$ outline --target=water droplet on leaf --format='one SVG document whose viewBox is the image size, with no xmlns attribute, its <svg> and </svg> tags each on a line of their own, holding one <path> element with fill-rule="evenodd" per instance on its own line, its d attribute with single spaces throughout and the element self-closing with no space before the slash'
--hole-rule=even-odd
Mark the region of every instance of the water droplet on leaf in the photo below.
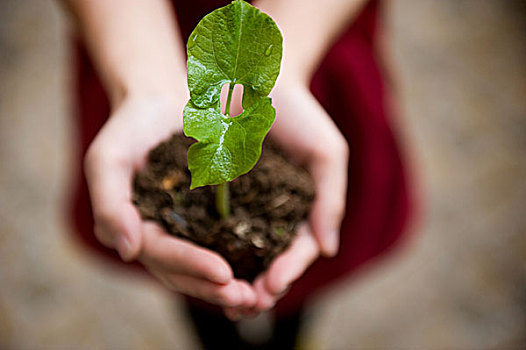
<svg viewBox="0 0 526 350">
<path fill-rule="evenodd" d="M 272 44 L 266 49 L 265 54 L 265 56 L 270 56 L 271 52 L 272 54 L 272 49 L 273 45 Z"/>
<path fill-rule="evenodd" d="M 191 48 L 195 45 L 198 35 L 198 34 L 195 34 L 191 36 L 189 41 L 188 42 L 187 46 L 189 47 L 187 48 Z"/>
</svg>

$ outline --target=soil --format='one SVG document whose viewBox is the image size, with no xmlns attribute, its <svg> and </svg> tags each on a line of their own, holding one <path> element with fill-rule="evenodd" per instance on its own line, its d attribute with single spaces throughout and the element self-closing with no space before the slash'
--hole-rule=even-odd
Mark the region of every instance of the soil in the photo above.
<svg viewBox="0 0 526 350">
<path fill-rule="evenodd" d="M 232 214 L 228 219 L 221 220 L 215 208 L 215 186 L 205 186 L 190 191 L 190 173 L 187 167 L 187 149 L 194 141 L 180 134 L 176 134 L 170 139 L 162 143 L 150 152 L 147 166 L 135 176 L 133 201 L 144 219 L 157 221 L 172 235 L 186 239 L 217 252 L 229 262 L 237 278 L 253 281 L 258 275 L 268 267 L 272 260 L 286 249 L 294 238 L 297 225 L 307 217 L 314 197 L 314 186 L 309 174 L 302 168 L 295 165 L 288 160 L 276 145 L 266 141 L 259 161 L 249 173 L 238 178 L 230 183 L 231 209 Z"/>
</svg>

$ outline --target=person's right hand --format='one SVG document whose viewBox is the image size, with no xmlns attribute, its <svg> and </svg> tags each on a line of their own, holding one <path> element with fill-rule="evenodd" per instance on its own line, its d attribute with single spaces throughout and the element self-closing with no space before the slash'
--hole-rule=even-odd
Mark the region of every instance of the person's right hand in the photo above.
<svg viewBox="0 0 526 350">
<path fill-rule="evenodd" d="M 182 108 L 186 99 L 184 95 L 177 103 L 172 99 L 151 97 L 128 97 L 118 106 L 90 146 L 85 159 L 85 172 L 89 188 L 95 223 L 95 236 L 104 245 L 117 250 L 124 261 L 139 260 L 149 272 L 170 289 L 224 307 L 252 307 L 257 300 L 253 289 L 247 282 L 234 279 L 232 271 L 227 262 L 217 254 L 209 250 L 169 235 L 153 222 L 144 222 L 132 202 L 132 181 L 134 172 L 146 165 L 147 153 L 160 142 L 182 128 Z"/>
</svg>

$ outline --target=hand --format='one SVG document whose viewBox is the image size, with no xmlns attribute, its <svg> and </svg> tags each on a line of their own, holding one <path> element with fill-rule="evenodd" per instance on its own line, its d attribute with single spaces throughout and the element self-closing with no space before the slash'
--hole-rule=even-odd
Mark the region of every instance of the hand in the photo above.
<svg viewBox="0 0 526 350">
<path fill-rule="evenodd" d="M 319 244 L 322 255 L 329 257 L 336 255 L 339 247 L 339 231 L 345 210 L 347 183 L 348 157 L 348 144 L 328 114 L 311 93 L 307 84 L 301 79 L 294 77 L 287 77 L 282 75 L 278 79 L 275 87 L 271 94 L 273 104 L 277 111 L 276 120 L 271 130 L 270 135 L 288 154 L 293 160 L 307 168 L 314 180 L 316 196 L 309 219 L 310 229 Z M 242 111 L 241 103 L 242 91 L 235 86 L 231 107 L 232 115 L 239 115 Z M 226 99 L 226 87 L 222 91 L 221 101 Z"/>
<path fill-rule="evenodd" d="M 237 280 L 232 277 L 232 270 L 224 259 L 214 252 L 168 235 L 156 224 L 143 222 L 131 199 L 132 180 L 134 172 L 145 165 L 148 152 L 160 142 L 182 128 L 180 115 L 185 98 L 180 99 L 181 103 L 177 103 L 170 99 L 154 97 L 141 98 L 133 97 L 125 100 L 116 109 L 90 146 L 85 159 L 85 172 L 89 187 L 95 222 L 95 234 L 99 241 L 106 246 L 117 250 L 124 261 L 131 261 L 137 259 L 156 277 L 170 289 L 222 306 L 252 307 L 256 300 L 255 293 L 246 282 Z"/>
<path fill-rule="evenodd" d="M 271 309 L 276 303 L 281 298 L 287 293 L 291 286 L 319 256 L 320 252 L 317 242 L 312 234 L 308 225 L 305 223 L 299 227 L 297 235 L 289 248 L 275 259 L 267 270 L 255 280 L 253 287 L 256 293 L 257 299 L 256 303 L 251 307 L 228 307 L 224 308 L 225 315 L 232 320 L 237 320 L 243 317 L 251 317 L 255 316 L 261 312 Z"/>
<path fill-rule="evenodd" d="M 276 121 L 270 135 L 277 141 L 293 160 L 305 166 L 313 177 L 316 194 L 309 220 L 310 229 L 319 244 L 322 255 L 329 257 L 336 255 L 338 250 L 340 229 L 345 210 L 347 183 L 348 157 L 348 144 L 330 117 L 309 90 L 307 84 L 298 79 L 289 78 L 282 76 L 278 80 L 275 90 L 271 93 L 274 105 L 278 111 Z"/>
<path fill-rule="evenodd" d="M 272 93 L 273 102 L 278 114 L 271 135 L 289 154 L 294 160 L 308 168 L 315 182 L 316 196 L 308 223 L 299 227 L 298 234 L 290 248 L 281 255 L 271 264 L 270 268 L 255 281 L 254 288 L 257 294 L 257 301 L 253 308 L 225 308 L 225 314 L 233 320 L 245 316 L 253 316 L 274 306 L 277 301 L 284 296 L 290 287 L 321 254 L 331 257 L 337 254 L 339 243 L 339 230 L 344 213 L 347 182 L 348 148 L 345 140 L 326 112 L 310 92 L 306 84 L 301 84 L 300 80 L 281 77 Z"/>
</svg>

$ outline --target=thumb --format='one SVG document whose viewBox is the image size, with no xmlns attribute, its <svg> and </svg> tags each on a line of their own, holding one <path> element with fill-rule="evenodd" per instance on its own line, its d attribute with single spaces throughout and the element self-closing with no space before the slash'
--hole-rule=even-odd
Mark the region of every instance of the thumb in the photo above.
<svg viewBox="0 0 526 350">
<path fill-rule="evenodd" d="M 339 248 L 340 230 L 341 223 L 345 212 L 345 207 L 347 187 L 347 175 L 348 153 L 346 143 L 338 152 L 336 147 L 329 147 L 325 149 L 331 149 L 331 154 L 314 157 L 310 169 L 314 180 L 316 192 L 316 196 L 309 220 L 311 227 L 320 247 L 322 255 L 329 257 L 334 257 L 337 253 Z"/>
<path fill-rule="evenodd" d="M 128 261 L 134 260 L 138 255 L 141 249 L 141 218 L 131 199 L 131 167 L 111 161 L 103 157 L 86 156 L 85 171 L 88 184 L 95 222 L 95 235 L 100 242 L 107 247 L 116 249 L 123 260 Z"/>
<path fill-rule="evenodd" d="M 131 203 L 124 203 L 109 210 L 105 208 L 94 209 L 95 228 L 94 229 L 97 239 L 105 246 L 116 249 L 122 260 L 128 262 L 137 258 L 141 249 L 141 233 L 140 228 L 141 220 L 136 210 Z"/>
</svg>

